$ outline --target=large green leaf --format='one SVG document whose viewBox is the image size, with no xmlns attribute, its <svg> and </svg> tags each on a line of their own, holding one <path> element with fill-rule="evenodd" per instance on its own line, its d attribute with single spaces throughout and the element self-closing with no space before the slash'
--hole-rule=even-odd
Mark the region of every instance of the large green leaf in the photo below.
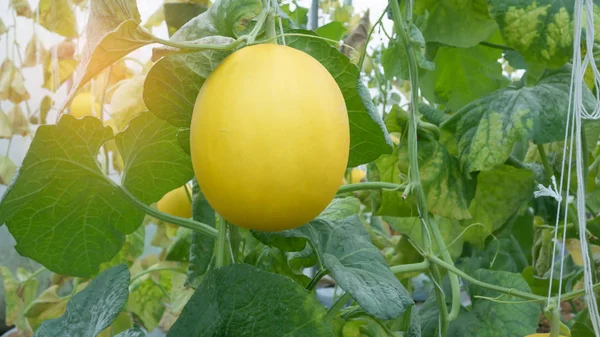
<svg viewBox="0 0 600 337">
<path fill-rule="evenodd" d="M 186 305 L 178 319 L 168 333 L 169 337 L 187 336 L 192 337 L 224 337 L 233 336 L 237 337 L 264 336 L 333 337 L 331 324 L 326 318 L 326 311 L 312 294 L 301 286 L 285 276 L 264 272 L 245 264 L 235 264 L 230 266 L 211 271 Z"/>
<path fill-rule="evenodd" d="M 436 140 L 431 133 L 420 129 L 418 133 L 418 160 L 421 179 L 430 212 L 454 219 L 463 219 L 470 218 L 469 204 L 473 195 L 474 181 L 467 178 L 460 170 L 458 160 L 452 156 L 444 146 Z M 378 158 L 371 167 L 369 180 L 375 180 L 400 184 L 407 182 L 409 169 L 408 148 L 408 142 L 403 140 L 400 147 L 395 150 L 391 155 L 383 155 Z M 371 194 L 381 198 L 375 204 L 373 209 L 376 215 L 407 217 L 417 216 L 416 201 L 415 195 L 409 195 L 406 199 L 402 196 L 404 191 L 381 190 Z M 408 117 L 408 113 L 395 105 L 385 121 L 395 125 L 402 134 L 406 128 Z"/>
<path fill-rule="evenodd" d="M 423 32 L 425 38 L 427 42 L 437 42 L 448 45 L 465 48 L 474 46 L 492 36 L 498 27 L 494 20 L 489 15 L 486 0 L 418 0 L 414 2 L 414 13 L 423 15 L 428 12 L 427 24 Z"/>
<path fill-rule="evenodd" d="M 406 290 L 391 271 L 378 249 L 371 243 L 370 238 L 357 214 L 350 214 L 353 206 L 343 207 L 339 203 L 353 203 L 353 197 L 333 202 L 332 207 L 337 208 L 337 212 L 326 211 L 310 223 L 296 229 L 273 233 L 259 232 L 253 232 L 253 235 L 266 244 L 270 244 L 287 251 L 294 247 L 296 251 L 304 249 L 307 240 L 311 242 L 321 261 L 341 288 L 350 293 L 357 302 L 366 312 L 380 319 L 391 319 L 399 316 L 414 303 Z"/>
<path fill-rule="evenodd" d="M 464 221 L 464 226 L 468 225 L 472 225 L 466 232 L 464 236 L 465 240 L 481 246 L 489 234 L 498 229 L 521 207 L 523 203 L 529 200 L 533 197 L 534 175 L 530 170 L 520 169 L 505 165 L 490 171 L 485 171 L 480 173 L 477 178 L 477 188 L 475 196 L 470 205 L 470 211 L 473 217 Z"/>
<path fill-rule="evenodd" d="M 371 100 L 370 93 L 359 78 L 360 71 L 356 65 L 352 64 L 348 58 L 324 41 L 307 37 L 291 36 L 286 38 L 287 45 L 305 52 L 320 62 L 333 76 L 340 88 L 344 97 L 349 118 L 350 126 L 350 154 L 348 166 L 354 167 L 374 160 L 382 154 L 390 153 L 392 149 L 392 142 L 379 113 Z M 315 34 L 307 31 L 296 31 L 305 34 Z"/>
<path fill-rule="evenodd" d="M 57 125 L 47 125 L 39 127 L 23 163 L 11 185 L 5 193 L 0 203 L 0 223 L 5 223 L 17 242 L 15 249 L 23 256 L 29 257 L 58 273 L 73 276 L 88 276 L 97 272 L 100 264 L 111 259 L 120 250 L 126 235 L 134 231 L 142 222 L 144 215 L 133 206 L 120 188 L 102 173 L 96 158 L 101 145 L 112 137 L 112 129 L 103 126 L 98 119 L 91 117 L 76 119 L 69 115 L 63 115 Z"/>
<path fill-rule="evenodd" d="M 430 101 L 442 104 L 453 110 L 457 110 L 472 101 L 507 85 L 509 81 L 502 75 L 502 66 L 498 61 L 502 56 L 502 50 L 481 46 L 476 46 L 469 48 L 439 47 L 434 59 L 435 70 L 425 73 L 420 82 L 423 95 Z"/>
<path fill-rule="evenodd" d="M 499 292 L 475 285 L 469 285 L 469 293 L 472 303 L 471 310 L 462 309 L 457 319 L 450 323 L 447 336 L 452 337 L 522 337 L 536 332 L 540 313 L 540 306 L 535 303 L 524 302 L 519 298 L 513 296 L 503 295 Z M 474 277 L 484 282 L 508 288 L 516 289 L 521 291 L 530 292 L 528 285 L 519 274 L 500 271 L 494 271 L 479 269 L 474 273 Z M 421 317 L 423 337 L 433 337 L 438 336 L 439 323 L 438 310 L 434 297 L 428 299 L 419 312 Z M 515 301 L 509 304 L 504 301 Z M 502 302 L 493 301 L 497 299 Z"/>
<path fill-rule="evenodd" d="M 127 301 L 130 275 L 126 265 L 120 265 L 105 271 L 96 277 L 87 287 L 72 298 L 67 305 L 66 311 L 61 317 L 43 322 L 39 329 L 35 333 L 34 337 L 52 337 L 65 336 L 94 337 L 108 327 L 119 314 Z"/>
<path fill-rule="evenodd" d="M 544 76 L 534 87 L 520 87 L 516 85 L 492 93 L 466 105 L 442 124 L 442 128 L 455 132 L 460 160 L 466 171 L 481 171 L 493 169 L 507 160 L 516 142 L 530 140 L 537 144 L 541 144 L 563 140 L 566 126 L 565 120 L 568 109 L 571 73 L 569 68 L 564 68 L 558 71 L 553 71 Z M 584 88 L 584 103 L 589 110 L 593 110 L 593 97 L 590 91 Z"/>
<path fill-rule="evenodd" d="M 144 112 L 131 120 L 127 128 L 122 132 L 116 135 L 115 140 L 124 162 L 124 173 L 122 179 L 123 186 L 147 205 L 157 201 L 168 192 L 183 185 L 192 179 L 194 175 L 190 156 L 183 151 L 177 140 L 177 128 L 158 118 L 150 112 Z"/>
<path fill-rule="evenodd" d="M 529 63 L 542 65 L 549 68 L 557 68 L 563 66 L 571 58 L 573 51 L 573 22 L 574 0 L 553 0 L 487 0 L 491 16 L 496 20 L 507 45 L 517 50 Z M 594 16 L 598 19 L 599 6 L 594 3 Z M 597 26 L 595 30 L 597 34 L 599 30 Z"/>
<path fill-rule="evenodd" d="M 214 239 L 195 231 L 191 233 L 191 239 L 189 255 L 189 264 L 187 278 L 185 282 L 186 286 L 197 288 L 202 280 L 202 277 L 206 272 L 211 262 L 213 255 Z M 195 178 L 192 187 L 193 197 L 192 203 L 193 205 L 193 219 L 216 228 L 216 214 L 203 194 Z"/>
<path fill-rule="evenodd" d="M 38 7 L 39 23 L 48 30 L 69 38 L 74 38 L 78 37 L 77 22 L 71 4 L 68 0 L 40 0 Z"/>
<path fill-rule="evenodd" d="M 177 127 L 188 127 L 190 126 L 194 105 L 200 89 L 204 82 L 204 78 L 192 71 L 182 58 L 176 55 L 172 55 L 161 59 L 152 67 L 148 74 L 144 83 L 144 89 L 143 93 L 145 106 L 157 116 L 162 119 Z"/>
</svg>

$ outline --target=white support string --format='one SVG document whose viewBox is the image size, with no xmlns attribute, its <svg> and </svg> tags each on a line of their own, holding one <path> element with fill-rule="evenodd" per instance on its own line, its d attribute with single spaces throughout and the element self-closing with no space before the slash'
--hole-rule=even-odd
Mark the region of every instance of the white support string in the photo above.
<svg viewBox="0 0 600 337">
<path fill-rule="evenodd" d="M 593 0 L 575 0 L 574 27 L 573 60 L 565 136 L 560 182 L 557 189 L 555 177 L 552 177 L 553 186 L 548 187 L 540 186 L 538 191 L 534 192 L 535 197 L 544 196 L 554 197 L 561 204 L 564 178 L 566 173 L 566 182 L 565 193 L 567 197 L 564 203 L 564 214 L 562 240 L 562 247 L 565 247 L 567 218 L 569 207 L 568 192 L 571 180 L 573 153 L 575 147 L 575 162 L 577 178 L 576 206 L 580 246 L 583 262 L 585 299 L 594 331 L 596 336 L 600 336 L 600 316 L 596 299 L 593 288 L 593 281 L 590 258 L 586 234 L 585 189 L 583 167 L 582 119 L 600 119 L 600 72 L 595 63 L 593 55 L 594 33 L 594 5 Z M 592 69 L 596 91 L 596 101 L 593 111 L 589 112 L 583 104 L 583 78 L 588 67 Z M 558 232 L 560 205 L 556 217 L 552 265 L 554 266 L 558 243 Z M 583 11 L 584 6 L 585 10 L 586 53 L 582 60 L 581 43 Z M 564 268 L 564 258 L 561 258 L 559 279 L 558 304 L 560 301 Z M 550 269 L 550 283 L 548 295 L 548 305 L 550 305 L 551 292 L 554 275 L 554 267 Z M 569 150 L 567 154 L 567 142 Z"/>
</svg>

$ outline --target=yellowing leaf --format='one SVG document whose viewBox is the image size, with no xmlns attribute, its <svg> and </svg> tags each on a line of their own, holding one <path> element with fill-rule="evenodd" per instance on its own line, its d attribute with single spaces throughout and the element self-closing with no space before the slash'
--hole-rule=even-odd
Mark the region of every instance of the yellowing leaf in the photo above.
<svg viewBox="0 0 600 337">
<path fill-rule="evenodd" d="M 580 241 L 576 239 L 566 239 L 566 248 L 576 265 L 583 265 L 583 260 Z M 590 245 L 590 249 L 593 256 L 594 260 L 598 260 L 600 257 L 600 246 L 594 245 Z"/>
<path fill-rule="evenodd" d="M 30 131 L 29 129 L 28 122 L 24 115 L 22 109 L 21 111 L 20 105 L 16 104 L 9 110 L 8 114 L 8 118 L 9 124 L 12 130 L 12 135 L 18 134 L 22 136 L 28 135 Z"/>
<path fill-rule="evenodd" d="M 77 25 L 74 13 L 68 0 L 40 0 L 39 5 L 39 23 L 48 30 L 66 37 L 78 37 Z"/>
<path fill-rule="evenodd" d="M 33 278 L 24 282 L 20 282 L 7 267 L 0 266 L 0 276 L 3 280 L 4 284 L 6 308 L 6 325 L 15 325 L 23 336 L 30 336 L 33 332 L 27 320 L 24 315 L 24 311 L 32 299 L 29 295 L 34 293 L 34 295 L 38 285 L 37 279 Z"/>
<path fill-rule="evenodd" d="M 8 185 L 12 179 L 17 168 L 16 164 L 8 157 L 6 156 L 0 156 L 0 185 Z"/>
<path fill-rule="evenodd" d="M 13 62 L 7 59 L 0 65 L 0 100 L 10 100 L 12 103 L 17 104 L 30 98 L 29 94 L 25 88 L 24 79 L 18 68 L 16 68 Z"/>
<path fill-rule="evenodd" d="M 72 75 L 76 68 L 78 64 L 77 60 L 71 59 L 58 60 L 54 61 L 50 53 L 48 53 L 45 58 L 44 63 L 44 82 L 43 87 L 50 90 L 55 91 Z M 54 62 L 58 62 L 58 72 L 56 72 L 55 66 Z"/>
<path fill-rule="evenodd" d="M 40 119 L 40 124 L 46 124 L 46 117 L 48 112 L 51 108 L 53 104 L 53 102 L 50 96 L 45 96 L 42 100 L 40 104 L 40 115 L 39 113 Z"/>
<path fill-rule="evenodd" d="M 3 21 L 0 18 L 0 35 L 1 35 L 7 32 L 7 29 Z"/>
<path fill-rule="evenodd" d="M 38 40 L 37 35 L 34 34 L 31 39 L 28 43 L 26 47 L 24 59 L 22 67 L 32 67 L 36 65 L 38 61 L 43 59 L 47 53 L 40 41 Z"/>
<path fill-rule="evenodd" d="M 28 2 L 28 0 L 10 0 L 10 7 L 12 7 L 16 12 L 18 16 L 23 16 L 28 18 L 32 18 L 33 13 Z"/>
<path fill-rule="evenodd" d="M 72 42 L 66 40 L 53 47 L 53 50 L 56 49 L 57 56 L 59 60 L 72 59 L 74 58 L 75 48 L 75 44 Z"/>
<path fill-rule="evenodd" d="M 121 131 L 128 125 L 129 121 L 139 113 L 147 110 L 143 98 L 143 93 L 145 76 L 136 76 L 131 79 L 127 80 L 116 89 L 112 96 L 110 108 L 112 117 L 118 130 Z"/>
<path fill-rule="evenodd" d="M 37 329 L 42 322 L 49 319 L 53 319 L 61 316 L 64 312 L 69 298 L 61 297 L 56 293 L 59 287 L 58 285 L 53 285 L 40 294 L 30 305 L 28 309 L 24 314 L 28 319 L 33 329 Z"/>
<path fill-rule="evenodd" d="M 8 117 L 4 112 L 0 110 L 0 138 L 11 138 L 12 136 L 12 130 L 10 121 Z"/>
</svg>

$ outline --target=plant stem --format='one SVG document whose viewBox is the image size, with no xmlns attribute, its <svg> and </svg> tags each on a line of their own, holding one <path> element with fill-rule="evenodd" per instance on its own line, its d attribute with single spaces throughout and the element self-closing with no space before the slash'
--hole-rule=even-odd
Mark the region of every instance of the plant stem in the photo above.
<svg viewBox="0 0 600 337">
<path fill-rule="evenodd" d="M 331 320 L 346 304 L 351 298 L 351 294 L 347 291 L 344 295 L 337 300 L 328 312 L 326 318 L 327 319 Z"/>
<path fill-rule="evenodd" d="M 561 320 L 559 306 L 557 302 L 556 304 L 552 311 L 551 329 L 550 337 L 559 337 L 560 329 L 560 324 Z"/>
<path fill-rule="evenodd" d="M 600 164 L 600 156 L 598 156 L 589 167 L 588 170 L 589 171 L 593 171 L 597 169 Z"/>
<path fill-rule="evenodd" d="M 26 282 L 36 277 L 43 272 L 47 270 L 47 268 L 45 267 L 41 267 L 30 275 L 25 282 Z"/>
<path fill-rule="evenodd" d="M 216 249 L 216 265 L 215 263 L 216 268 L 224 267 L 225 263 L 225 258 L 228 252 L 227 243 L 227 223 L 225 219 L 220 215 L 218 215 L 218 232 L 219 234 Z"/>
<path fill-rule="evenodd" d="M 217 238 L 218 234 L 217 230 L 209 225 L 189 219 L 171 215 L 159 211 L 147 205 L 139 200 L 128 191 L 128 190 L 121 186 L 121 190 L 123 193 L 135 207 L 149 215 L 163 221 L 196 231 L 214 238 Z"/>
<path fill-rule="evenodd" d="M 320 269 L 317 273 L 311 280 L 310 282 L 306 287 L 307 290 L 312 291 L 318 283 L 323 277 L 329 273 L 330 272 L 326 269 Z"/>
<path fill-rule="evenodd" d="M 366 39 L 364 49 L 358 64 L 358 68 L 362 71 L 365 58 L 367 54 L 367 50 L 368 44 L 373 33 L 375 29 L 381 22 L 383 18 L 386 14 L 389 7 L 389 4 L 384 11 L 382 13 L 378 19 L 373 25 L 368 34 Z"/>
<path fill-rule="evenodd" d="M 446 336 L 450 320 L 448 319 L 448 315 L 449 316 L 444 292 L 442 288 L 442 279 L 441 274 L 437 265 L 432 265 L 430 268 L 431 272 L 431 276 L 435 282 L 434 286 L 434 290 L 436 297 L 436 301 L 440 315 L 439 319 L 440 323 L 440 336 Z"/>
<path fill-rule="evenodd" d="M 512 48 L 504 45 L 492 43 L 490 42 L 483 41 L 478 44 L 492 48 L 504 50 L 515 50 Z"/>
<path fill-rule="evenodd" d="M 585 295 L 585 289 L 581 289 L 579 290 L 566 293 L 561 296 L 561 301 L 568 301 L 582 296 Z M 596 283 L 593 287 L 594 290 L 596 290 L 600 289 L 600 283 Z"/>
<path fill-rule="evenodd" d="M 270 43 L 277 44 L 277 40 L 276 36 L 277 36 L 275 21 L 275 16 L 273 11 L 271 10 L 268 14 L 265 23 L 265 36 L 269 44 Z"/>
<path fill-rule="evenodd" d="M 149 268 L 137 274 L 131 278 L 130 283 L 131 284 L 132 283 L 143 276 L 153 272 L 162 271 L 171 271 L 176 272 L 181 274 L 185 274 L 187 273 L 186 269 L 179 267 L 174 267 L 172 266 L 168 267 L 164 266 L 166 267 L 159 267 Z"/>
<path fill-rule="evenodd" d="M 553 170 L 549 163 L 548 158 L 544 147 L 542 144 L 538 144 L 540 145 L 537 145 L 538 151 L 545 171 L 546 177 L 549 181 L 554 174 Z"/>
<path fill-rule="evenodd" d="M 167 40 L 151 35 L 151 38 L 154 42 L 162 44 L 167 46 L 193 51 L 216 50 L 225 51 L 234 49 L 238 46 L 247 41 L 247 36 L 243 36 L 232 42 L 228 44 L 203 44 L 186 41 L 187 42 Z"/>
<path fill-rule="evenodd" d="M 428 270 L 430 267 L 430 263 L 428 260 L 424 260 L 424 261 L 417 263 L 401 265 L 398 265 L 390 267 L 391 271 L 395 274 L 399 274 L 416 272 L 420 272 Z"/>
<path fill-rule="evenodd" d="M 337 194 L 341 194 L 356 191 L 363 190 L 382 189 L 398 191 L 398 192 L 402 191 L 406 188 L 407 184 L 398 184 L 383 182 L 365 182 L 363 183 L 348 184 L 340 187 Z"/>
<path fill-rule="evenodd" d="M 453 265 L 452 259 L 448 251 L 443 238 L 435 221 L 430 221 L 427 209 L 425 194 L 421 183 L 418 160 L 418 154 L 417 133 L 419 117 L 418 105 L 419 97 L 418 90 L 419 86 L 418 69 L 415 51 L 409 37 L 408 32 L 404 25 L 399 6 L 398 1 L 394 0 L 390 0 L 389 3 L 392 8 L 392 13 L 395 31 L 405 48 L 407 56 L 411 87 L 411 107 L 409 117 L 408 144 L 408 154 L 410 165 L 410 171 L 412 190 L 416 195 L 418 207 L 418 211 L 423 223 L 423 232 L 424 238 L 423 242 L 429 242 L 425 232 L 429 231 L 433 236 L 439 249 L 442 253 L 442 257 L 447 264 Z M 448 321 L 454 320 L 458 315 L 460 311 L 460 286 L 458 278 L 455 274 L 450 274 L 450 280 L 452 296 L 452 303 L 451 310 L 447 318 Z M 439 276 L 434 267 L 432 273 L 434 277 Z M 449 323 L 442 317 L 442 327 Z M 428 253 L 432 253 L 431 246 L 427 243 Z M 441 278 L 434 281 L 441 285 Z M 407 13 L 408 19 L 413 13 Z M 444 309 L 440 307 L 441 313 Z M 442 336 L 446 335 L 442 332 Z"/>
<path fill-rule="evenodd" d="M 103 112 L 107 91 L 110 80 L 112 69 L 112 65 L 107 68 L 107 73 L 103 89 L 100 101 L 100 110 L 98 113 L 99 118 L 104 124 L 104 119 Z M 104 155 L 105 163 L 105 175 L 109 175 L 110 171 L 109 162 L 109 155 L 107 149 L 106 144 L 103 144 L 102 147 Z M 93 109 L 94 104 L 91 108 Z"/>
<path fill-rule="evenodd" d="M 436 264 L 450 272 L 459 276 L 471 283 L 482 287 L 500 292 L 509 295 L 518 297 L 536 302 L 543 303 L 547 301 L 547 297 L 540 296 L 530 293 L 525 292 L 515 289 L 511 288 L 507 288 L 491 284 L 478 280 L 459 269 L 453 265 L 447 263 L 441 259 L 433 255 L 427 257 L 431 263 Z M 580 292 L 583 293 L 583 290 Z"/>
</svg>

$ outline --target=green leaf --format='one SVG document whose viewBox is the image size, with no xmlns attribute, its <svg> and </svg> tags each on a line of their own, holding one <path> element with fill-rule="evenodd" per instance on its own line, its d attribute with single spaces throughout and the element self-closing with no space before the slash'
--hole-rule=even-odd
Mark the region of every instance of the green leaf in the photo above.
<svg viewBox="0 0 600 337">
<path fill-rule="evenodd" d="M 8 185 L 11 181 L 17 169 L 17 167 L 11 159 L 7 156 L 0 156 L 0 185 Z"/>
<path fill-rule="evenodd" d="M 408 80 L 410 77 L 409 73 L 408 58 L 405 47 L 402 43 L 396 40 L 390 40 L 389 45 L 383 51 L 381 57 L 381 63 L 384 69 L 385 78 L 391 81 L 395 78 L 399 79 Z M 426 59 L 422 51 L 425 46 L 425 41 L 419 29 L 414 24 L 410 26 L 411 43 L 416 53 L 418 67 L 425 70 L 433 71 L 435 68 L 435 64 Z"/>
<path fill-rule="evenodd" d="M 179 144 L 183 150 L 183 151 L 189 155 L 191 154 L 190 143 L 190 129 L 188 128 L 183 128 L 178 131 L 177 135 L 177 139 Z"/>
<path fill-rule="evenodd" d="M 340 212 L 327 211 L 308 224 L 293 230 L 271 233 L 252 231 L 253 235 L 266 244 L 275 246 L 285 251 L 292 247 L 287 241 L 291 241 L 295 245 L 296 251 L 304 249 L 306 240 L 311 242 L 324 266 L 330 273 L 340 287 L 351 294 L 361 307 L 370 314 L 381 319 L 391 319 L 399 316 L 414 303 L 406 290 L 391 271 L 378 249 L 371 242 L 369 237 L 357 214 L 342 217 L 347 210 Z M 352 197 L 332 204 L 334 208 L 340 208 L 340 202 L 352 202 Z"/>
<path fill-rule="evenodd" d="M 548 290 L 550 286 L 550 278 L 541 278 L 537 276 L 535 271 L 533 267 L 529 266 L 522 271 L 522 275 L 523 279 L 527 282 L 531 289 L 532 293 L 541 296 L 548 296 Z M 557 279 L 554 283 L 553 281 L 552 293 L 555 294 L 558 292 L 558 285 L 559 283 Z"/>
<path fill-rule="evenodd" d="M 100 271 L 102 271 L 122 263 L 126 264 L 130 268 L 136 260 L 142 255 L 145 247 L 145 226 L 141 225 L 132 233 L 127 235 L 124 243 L 120 251 L 108 262 L 103 263 L 100 267 Z"/>
<path fill-rule="evenodd" d="M 167 336 L 172 337 L 186 336 L 191 337 L 230 336 L 243 337 L 258 336 L 333 337 L 331 324 L 326 318 L 326 311 L 311 293 L 287 277 L 262 271 L 245 264 L 234 264 L 210 272 L 184 308 L 180 317 L 170 330 Z"/>
<path fill-rule="evenodd" d="M 319 27 L 315 31 L 318 35 L 332 40 L 339 41 L 343 39 L 345 32 L 346 34 L 346 29 L 343 23 L 337 21 L 333 21 Z"/>
<path fill-rule="evenodd" d="M 457 159 L 452 156 L 445 147 L 434 138 L 431 133 L 419 128 L 418 135 L 418 158 L 421 180 L 430 212 L 453 219 L 465 219 L 471 217 L 469 206 L 475 186 L 474 182 L 462 173 Z M 408 181 L 409 162 L 408 155 L 408 145 L 407 141 L 401 141 L 401 145 L 390 155 L 383 155 L 377 159 L 372 167 L 370 181 L 375 180 L 400 184 Z M 416 200 L 414 195 L 403 198 L 404 191 L 383 190 L 371 193 L 382 199 L 374 203 L 373 208 L 375 215 L 383 215 L 403 217 L 409 217 L 417 215 Z M 400 133 L 405 131 L 408 118 L 408 113 L 395 105 L 386 119 L 395 120 Z"/>
<path fill-rule="evenodd" d="M 139 279 L 134 282 L 127 304 L 127 311 L 133 313 L 139 320 L 147 331 L 153 331 L 158 325 L 166 307 L 164 303 L 168 302 L 168 298 L 163 291 L 164 287 L 160 285 L 167 281 L 164 280 L 167 272 L 157 274 L 161 278 L 156 283 L 153 278 L 149 275 L 144 276 L 143 279 Z M 167 279 L 170 286 L 170 278 L 167 278 Z"/>
<path fill-rule="evenodd" d="M 202 4 L 192 3 L 163 3 L 164 19 L 167 25 L 168 31 L 171 36 L 185 24 L 192 19 L 205 12 L 208 8 Z"/>
<path fill-rule="evenodd" d="M 76 18 L 70 3 L 68 0 L 40 0 L 38 7 L 39 19 L 39 23 L 45 28 L 50 31 L 66 37 L 76 38 L 80 34 L 78 34 Z"/>
<path fill-rule="evenodd" d="M 478 174 L 477 181 L 477 188 L 475 196 L 470 205 L 470 211 L 473 217 L 469 220 L 465 220 L 463 226 L 472 225 L 465 233 L 464 239 L 477 245 L 482 245 L 488 235 L 501 227 L 513 214 L 519 210 L 523 203 L 529 200 L 533 197 L 534 175 L 530 170 L 520 169 L 505 165 L 490 171 L 485 171 Z"/>
<path fill-rule="evenodd" d="M 129 191 L 146 204 L 150 204 L 159 200 L 168 192 L 190 181 L 194 175 L 190 156 L 181 149 L 177 140 L 178 129 L 165 121 L 159 119 L 153 114 L 149 112 L 143 112 L 130 121 L 129 126 L 122 132 L 116 135 L 115 140 L 124 162 L 124 173 L 122 178 L 123 186 Z"/>
<path fill-rule="evenodd" d="M 498 61 L 502 56 L 503 51 L 483 46 L 477 46 L 468 48 L 439 47 L 434 59 L 435 70 L 425 73 L 420 82 L 424 97 L 430 101 L 442 104 L 453 110 L 457 110 L 472 101 L 507 85 L 508 81 L 502 74 L 502 66 Z"/>
<path fill-rule="evenodd" d="M 512 86 L 508 88 L 496 91 L 465 106 L 449 119 L 442 124 L 442 128 L 455 132 L 461 164 L 470 172 L 489 170 L 505 162 L 509 156 L 513 147 L 516 142 L 530 140 L 537 144 L 543 144 L 563 140 L 566 126 L 565 121 L 568 109 L 571 72 L 569 68 L 564 68 L 558 71 L 553 71 L 544 76 L 534 87 L 522 87 Z M 584 103 L 588 110 L 593 110 L 593 98 L 591 92 L 584 88 Z"/>
<path fill-rule="evenodd" d="M 496 22 L 489 15 L 486 0 L 417 0 L 414 4 L 414 13 L 418 15 L 423 15 L 428 12 L 427 24 L 423 32 L 423 34 L 427 42 L 437 42 L 448 45 L 465 48 L 472 47 L 492 36 L 498 29 Z"/>
<path fill-rule="evenodd" d="M 322 211 L 322 213 L 318 216 L 323 217 L 332 220 L 342 220 L 348 217 L 360 212 L 360 207 L 361 205 L 360 200 L 354 197 L 347 197 L 343 198 L 337 198 L 333 199 L 326 209 Z"/>
<path fill-rule="evenodd" d="M 69 301 L 65 314 L 58 318 L 43 322 L 39 329 L 35 333 L 34 337 L 70 336 L 89 337 L 95 337 L 112 323 L 119 314 L 127 301 L 130 275 L 126 265 L 120 265 L 105 271 L 92 280 L 86 288 L 77 294 Z"/>
<path fill-rule="evenodd" d="M 350 154 L 348 167 L 354 167 L 374 160 L 382 154 L 390 153 L 392 149 L 392 142 L 379 113 L 373 103 L 368 90 L 359 79 L 359 69 L 344 55 L 324 41 L 312 38 L 294 36 L 286 37 L 287 45 L 294 48 L 305 52 L 313 57 L 327 69 L 337 82 L 344 96 L 350 124 Z M 295 31 L 305 34 L 315 34 L 307 31 Z"/>
<path fill-rule="evenodd" d="M 171 244 L 166 252 L 165 260 L 167 261 L 188 262 L 189 260 L 191 241 L 191 236 L 192 230 L 185 228 L 179 228 L 176 235 Z"/>
<path fill-rule="evenodd" d="M 140 17 L 135 0 L 116 0 L 114 1 L 92 1 L 85 35 L 86 43 L 82 51 L 83 56 L 82 61 L 78 67 L 76 78 L 67 102 L 71 100 L 78 89 L 106 68 L 131 52 L 141 47 L 154 42 L 153 37 L 145 30 L 140 27 Z"/>
<path fill-rule="evenodd" d="M 98 119 L 91 117 L 76 119 L 69 115 L 63 115 L 57 125 L 41 125 L 37 131 L 17 176 L 2 198 L 0 204 L 0 223 L 5 223 L 17 242 L 15 248 L 20 255 L 32 258 L 56 273 L 72 276 L 84 277 L 97 273 L 100 264 L 111 259 L 120 249 L 125 239 L 125 235 L 134 231 L 142 222 L 144 215 L 133 206 L 120 188 L 102 173 L 96 158 L 101 145 L 112 137 L 112 129 L 103 126 Z"/>
<path fill-rule="evenodd" d="M 489 13 L 497 22 L 506 44 L 520 53 L 528 63 L 539 64 L 549 68 L 558 68 L 564 65 L 572 57 L 573 49 L 573 13 L 574 7 L 572 1 L 547 0 L 538 2 L 531 0 L 488 0 Z M 594 16 L 600 8 L 594 3 Z"/>
<path fill-rule="evenodd" d="M 571 336 L 584 337 L 596 337 L 593 326 L 589 317 L 589 312 L 587 308 L 583 310 L 573 318 L 574 324 L 570 327 Z"/>
<path fill-rule="evenodd" d="M 210 264 L 213 256 L 213 250 L 215 243 L 214 239 L 195 231 L 191 233 L 190 255 L 189 260 L 190 260 L 185 285 L 196 289 L 199 285 Z M 216 214 L 203 194 L 196 180 L 194 178 L 192 191 L 193 195 L 192 206 L 193 204 L 193 219 L 216 228 Z"/>
<path fill-rule="evenodd" d="M 535 303 L 524 302 L 519 298 L 513 296 L 503 295 L 499 292 L 471 284 L 468 288 L 473 307 L 469 310 L 462 308 L 456 320 L 450 322 L 447 337 L 474 337 L 525 336 L 536 332 L 541 311 L 539 305 Z M 472 275 L 477 279 L 484 282 L 508 288 L 516 289 L 521 291 L 530 292 L 529 288 L 521 275 L 502 271 L 494 271 L 479 269 Z M 423 336 L 432 337 L 438 335 L 439 321 L 439 313 L 435 299 L 431 296 L 419 311 L 421 319 Z M 498 302 L 489 299 L 497 299 L 503 302 Z M 515 301 L 508 304 L 503 301 Z"/>
<path fill-rule="evenodd" d="M 189 67 L 180 57 L 173 55 L 161 59 L 152 67 L 147 76 L 145 81 L 143 94 L 146 107 L 157 116 L 175 126 L 180 127 L 188 127 L 190 126 L 194 105 L 199 92 L 204 82 L 204 78 L 193 71 Z"/>
<path fill-rule="evenodd" d="M 288 4 L 284 4 L 280 6 L 282 12 L 286 14 L 292 24 L 293 28 L 302 29 L 306 29 L 308 22 L 308 15 L 309 9 L 301 6 L 296 5 L 295 9 L 293 11 L 289 9 L 290 5 Z"/>
<path fill-rule="evenodd" d="M 461 235 L 464 228 L 461 225 L 459 221 L 440 217 L 436 217 L 431 221 L 437 221 L 440 231 L 449 252 L 454 259 L 458 258 L 461 255 L 464 241 Z M 423 226 L 420 218 L 416 217 L 400 218 L 384 217 L 384 220 L 390 224 L 391 227 L 399 233 L 407 236 L 418 246 L 422 249 L 425 247 L 422 235 L 422 230 Z M 433 239 L 432 245 L 435 253 L 440 253 L 439 247 Z"/>
<path fill-rule="evenodd" d="M 115 336 L 116 337 L 144 337 L 146 336 L 143 331 L 136 327 L 135 327 L 133 328 L 132 328 L 122 332 Z"/>
<path fill-rule="evenodd" d="M 305 288 L 309 284 L 310 278 L 303 274 L 301 269 L 294 270 L 291 265 L 290 265 L 285 253 L 276 247 L 271 247 L 260 244 L 245 257 L 243 262 L 254 266 L 261 270 L 286 276 L 292 279 Z"/>
</svg>

